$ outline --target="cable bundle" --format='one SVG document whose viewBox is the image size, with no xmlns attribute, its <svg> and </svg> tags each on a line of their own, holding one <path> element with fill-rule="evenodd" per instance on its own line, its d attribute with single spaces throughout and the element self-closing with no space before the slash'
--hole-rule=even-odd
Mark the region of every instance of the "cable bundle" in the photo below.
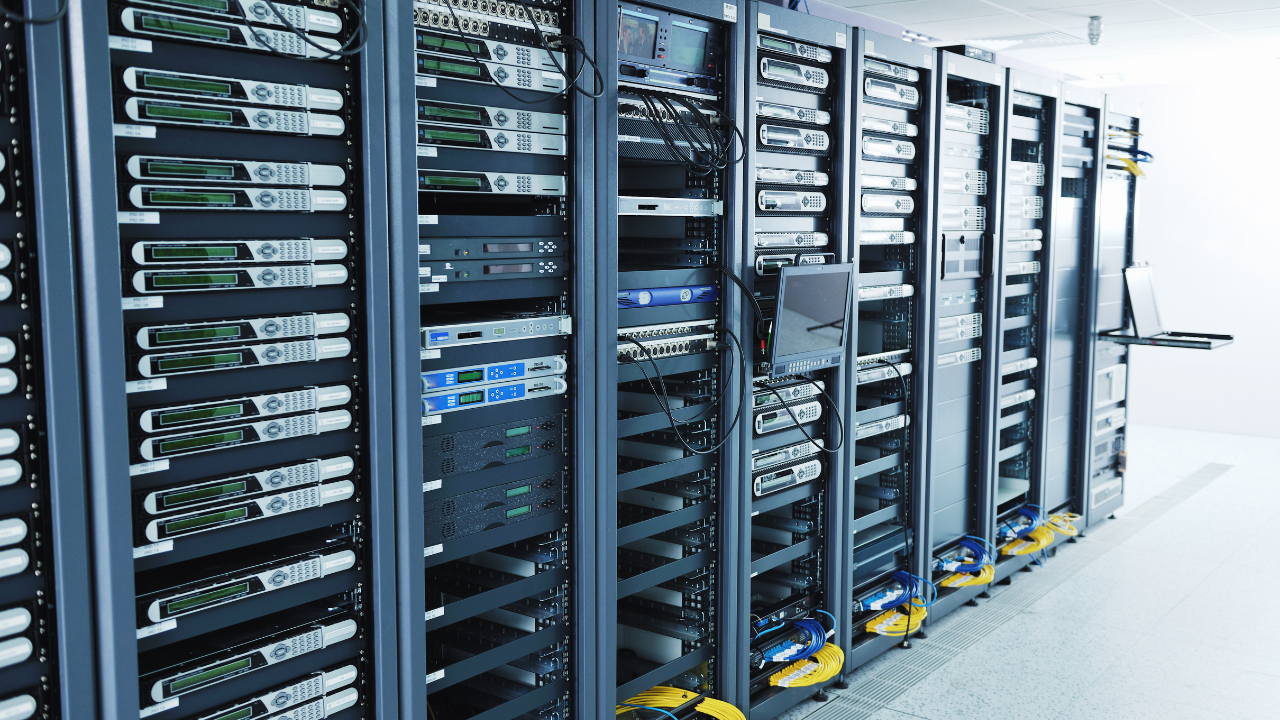
<svg viewBox="0 0 1280 720">
<path fill-rule="evenodd" d="M 844 663 L 844 654 L 836 644 L 828 643 L 812 657 L 816 662 L 801 660 L 773 674 L 770 678 L 770 685 L 780 687 L 799 687 L 810 686 L 824 682 L 834 677 L 840 673 Z"/>
<path fill-rule="evenodd" d="M 668 712 L 663 708 L 677 708 L 701 697 L 698 693 L 668 686 L 656 686 L 633 697 L 615 707 L 615 715 L 621 715 L 635 708 L 653 710 L 673 719 L 678 720 L 674 714 Z M 693 709 L 699 713 L 720 720 L 746 720 L 745 715 L 738 709 L 729 703 L 709 697 L 703 697 L 702 701 Z"/>
<path fill-rule="evenodd" d="M 1013 556 L 1033 554 L 1051 545 L 1056 536 L 1048 526 L 1042 526 L 1036 528 L 1026 535 L 1005 545 L 1001 549 L 1001 554 Z"/>
<path fill-rule="evenodd" d="M 1053 514 L 1048 517 L 1046 521 L 1046 526 L 1054 532 L 1070 537 L 1074 537 L 1079 535 L 1079 530 L 1074 526 L 1074 522 L 1080 520 L 1082 516 L 1077 513 L 1063 513 Z"/>
<path fill-rule="evenodd" d="M 1140 168 L 1134 160 L 1113 155 L 1107 153 L 1106 158 L 1120 163 L 1132 174 L 1136 177 L 1141 178 L 1146 177 L 1146 173 Z"/>
<path fill-rule="evenodd" d="M 902 637 L 916 631 L 927 617 L 927 605 L 919 598 L 912 598 L 907 615 L 895 610 L 888 610 L 867 621 L 864 626 L 865 630 L 870 633 L 894 637 Z"/>
<path fill-rule="evenodd" d="M 942 580 L 940 584 L 946 587 L 965 587 L 989 584 L 994 578 L 994 547 L 984 539 L 973 536 L 966 536 L 959 541 L 959 546 L 972 552 L 974 557 L 972 562 L 965 562 L 958 559 L 938 563 L 939 569 L 955 573 Z"/>
<path fill-rule="evenodd" d="M 1041 514 L 1038 510 L 1038 506 L 1032 505 L 1026 505 L 1015 510 L 1015 514 L 1027 519 L 1029 524 L 1022 527 L 1015 527 L 1006 520 L 1000 533 L 1004 539 L 1014 539 L 1024 537 L 1043 525 L 1043 519 Z"/>
<path fill-rule="evenodd" d="M 764 658 L 765 662 L 782 662 L 805 659 L 814 656 L 825 646 L 827 631 L 819 620 L 811 618 L 802 618 L 789 624 L 796 629 L 804 632 L 808 636 L 803 644 L 798 644 L 794 642 L 782 641 L 764 650 Z"/>
<path fill-rule="evenodd" d="M 679 95 L 670 95 L 629 87 L 627 92 L 635 95 L 645 107 L 647 118 L 673 157 L 691 173 L 703 176 L 737 163 L 745 157 L 745 138 L 732 120 L 714 108 L 702 106 L 695 99 Z M 726 139 L 715 126 L 718 123 L 727 123 L 731 130 Z M 733 156 L 733 135 L 740 137 L 740 151 L 738 157 Z M 715 112 L 719 119 L 716 123 L 704 116 L 704 110 Z M 682 109 L 692 121 L 692 125 L 686 122 Z M 682 143 L 689 148 L 688 153 L 680 147 Z M 670 118 L 669 122 L 662 121 L 664 116 Z"/>
</svg>

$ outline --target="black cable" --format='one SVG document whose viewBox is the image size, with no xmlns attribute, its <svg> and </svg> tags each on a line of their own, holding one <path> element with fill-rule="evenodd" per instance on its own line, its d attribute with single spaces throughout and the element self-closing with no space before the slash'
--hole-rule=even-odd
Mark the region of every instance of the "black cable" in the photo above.
<svg viewBox="0 0 1280 720">
<path fill-rule="evenodd" d="M 801 378 L 806 382 L 814 386 L 828 402 L 836 418 L 840 433 L 840 441 L 835 447 L 828 449 L 819 444 L 805 429 L 791 407 L 775 388 L 763 382 L 754 383 L 758 387 L 762 387 L 768 390 L 779 400 L 790 416 L 797 427 L 814 446 L 823 452 L 834 454 L 843 446 L 846 436 L 842 418 L 834 401 L 815 381 L 807 378 Z"/>
<path fill-rule="evenodd" d="M 746 146 L 745 137 L 734 121 L 714 107 L 685 96 L 653 92 L 642 88 L 628 87 L 627 92 L 636 96 L 644 106 L 647 120 L 652 126 L 672 156 L 692 174 L 705 176 L 739 162 L 745 158 Z M 731 133 L 725 139 L 712 121 L 704 117 L 704 111 L 710 111 L 731 128 Z M 733 151 L 733 138 L 735 134 L 740 139 L 737 157 Z M 681 144 L 688 145 L 688 152 L 680 148 Z M 683 118 L 686 113 L 690 116 L 689 122 Z M 669 122 L 663 120 L 664 116 L 669 117 Z M 705 156 L 706 160 L 699 159 L 699 155 Z M 705 133 L 705 138 L 698 133 Z"/>
<path fill-rule="evenodd" d="M 607 89 L 604 79 L 595 61 L 586 51 L 585 45 L 580 39 L 561 33 L 558 42 L 567 43 L 581 54 L 583 61 L 577 73 L 567 87 L 589 99 L 597 99 L 603 96 Z M 569 75 L 555 58 L 555 52 L 548 43 L 533 13 L 533 8 L 524 0 L 516 0 L 526 11 L 542 46 L 548 53 L 552 62 L 560 73 L 568 81 Z M 599 91 L 586 92 L 577 85 L 577 81 L 585 70 L 586 64 L 590 64 L 593 70 L 593 88 L 599 87 Z"/>
<path fill-rule="evenodd" d="M 26 24 L 37 25 L 54 23 L 62 19 L 67 13 L 69 6 L 69 0 L 62 0 L 61 5 L 53 15 L 43 18 L 35 18 L 16 13 L 0 5 L 0 15 L 6 19 L 21 24 Z"/>
<path fill-rule="evenodd" d="M 282 14 L 273 0 L 262 0 L 284 27 L 308 45 L 326 53 L 325 57 L 313 58 L 304 54 L 300 56 L 280 52 L 268 40 L 264 32 L 252 25 L 242 4 L 236 0 L 231 0 L 236 6 L 244 24 L 256 41 L 271 54 L 290 59 L 312 61 L 328 61 L 358 55 L 365 48 L 368 38 L 368 32 L 365 15 L 353 0 L 340 0 L 341 4 L 348 6 L 358 17 L 357 29 L 336 49 L 328 48 L 313 41 L 310 36 L 295 26 Z M 357 38 L 359 42 L 353 46 Z"/>
<path fill-rule="evenodd" d="M 740 395 L 739 403 L 733 414 L 732 419 L 723 437 L 709 448 L 701 449 L 695 448 L 686 441 L 679 426 L 690 422 L 677 420 L 670 410 L 670 400 L 665 387 L 665 381 L 655 360 L 647 348 L 633 337 L 628 335 L 621 336 L 638 347 L 655 371 L 662 389 L 662 398 L 658 398 L 658 393 L 643 365 L 633 358 L 628 358 L 628 361 L 637 365 L 648 383 L 663 412 L 668 418 L 671 428 L 677 439 L 686 450 L 697 455 L 707 455 L 716 452 L 732 438 L 741 413 L 743 399 Z M 719 328 L 730 337 L 736 347 L 739 357 L 743 356 L 741 344 L 735 334 L 726 327 Z M 745 396 L 747 390 L 744 372 L 742 386 L 743 396 Z M 731 379 L 733 364 L 731 364 L 729 376 L 725 380 L 725 388 Z"/>
<path fill-rule="evenodd" d="M 717 265 L 717 269 L 734 283 L 741 290 L 744 295 L 750 302 L 753 307 L 756 319 L 754 327 L 756 339 L 764 339 L 764 334 L 762 331 L 762 325 L 765 319 L 762 308 L 752 292 L 746 285 L 744 281 L 724 265 Z"/>
</svg>

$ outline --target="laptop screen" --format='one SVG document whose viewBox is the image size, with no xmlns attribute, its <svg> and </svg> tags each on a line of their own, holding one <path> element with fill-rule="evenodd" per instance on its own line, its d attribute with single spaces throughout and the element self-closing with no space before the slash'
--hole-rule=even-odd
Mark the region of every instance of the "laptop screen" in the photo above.
<svg viewBox="0 0 1280 720">
<path fill-rule="evenodd" d="M 1158 312 L 1150 267 L 1130 267 L 1125 269 L 1126 287 L 1130 305 L 1130 310 L 1134 323 L 1135 331 L 1139 337 L 1153 337 L 1164 333 Z"/>
</svg>

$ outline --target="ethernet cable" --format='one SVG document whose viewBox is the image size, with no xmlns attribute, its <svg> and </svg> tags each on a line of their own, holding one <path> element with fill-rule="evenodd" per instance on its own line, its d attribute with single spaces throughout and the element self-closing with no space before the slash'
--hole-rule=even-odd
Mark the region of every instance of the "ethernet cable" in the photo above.
<svg viewBox="0 0 1280 720">
<path fill-rule="evenodd" d="M 1040 551 L 1052 544 L 1056 536 L 1049 527 L 1043 526 L 1036 528 L 1026 535 L 1004 545 L 1001 549 L 1001 554 L 1010 556 L 1027 555 Z"/>
<path fill-rule="evenodd" d="M 1107 153 L 1106 158 L 1120 163 L 1132 174 L 1136 177 L 1141 178 L 1146 177 L 1146 173 L 1140 168 L 1134 160 L 1113 155 Z"/>
<path fill-rule="evenodd" d="M 812 658 L 818 662 L 802 660 L 792 664 L 770 676 L 770 685 L 778 687 L 802 687 L 815 685 L 833 678 L 840 673 L 844 663 L 844 654 L 836 644 L 828 643 Z"/>
<path fill-rule="evenodd" d="M 640 693 L 615 707 L 615 715 L 621 715 L 633 708 L 653 710 L 677 720 L 675 715 L 665 709 L 680 707 L 701 697 L 702 701 L 693 708 L 698 713 L 720 720 L 746 720 L 745 715 L 737 708 L 729 703 L 709 697 L 702 697 L 699 693 L 668 686 L 657 686 Z"/>
<path fill-rule="evenodd" d="M 1057 533 L 1065 536 L 1072 537 L 1079 535 L 1079 530 L 1074 526 L 1074 522 L 1079 520 L 1083 517 L 1079 514 L 1067 512 L 1050 515 L 1046 521 L 1046 527 Z"/>
<path fill-rule="evenodd" d="M 872 618 L 865 623 L 864 628 L 867 632 L 892 637 L 904 637 L 916 631 L 927 617 L 927 607 L 920 598 L 913 598 L 908 608 L 908 614 L 904 614 L 896 610 L 888 610 Z"/>
</svg>

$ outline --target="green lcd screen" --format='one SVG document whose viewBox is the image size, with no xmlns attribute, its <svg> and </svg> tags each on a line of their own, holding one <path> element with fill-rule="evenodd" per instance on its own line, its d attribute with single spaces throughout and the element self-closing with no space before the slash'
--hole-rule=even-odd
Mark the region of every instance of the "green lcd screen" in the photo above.
<svg viewBox="0 0 1280 720">
<path fill-rule="evenodd" d="M 444 38 L 428 34 L 420 33 L 419 38 L 420 43 L 425 47 L 433 49 L 453 50 L 465 52 L 469 51 L 474 54 L 481 53 L 481 45 L 474 43 L 467 43 L 451 38 Z"/>
<path fill-rule="evenodd" d="M 247 517 L 249 512 L 247 508 L 242 507 L 229 510 L 205 514 L 164 523 L 165 534 L 173 534 L 201 528 Z"/>
<path fill-rule="evenodd" d="M 522 507 L 507 511 L 506 516 L 508 519 L 529 513 L 532 508 L 531 504 Z"/>
<path fill-rule="evenodd" d="M 475 144 L 481 144 L 481 134 L 474 132 L 448 131 L 441 130 L 421 129 L 420 132 L 422 140 L 433 140 L 447 142 L 461 142 Z"/>
<path fill-rule="evenodd" d="M 240 326 L 223 326 L 221 327 L 210 327 L 194 329 L 162 331 L 155 332 L 154 342 L 163 344 L 238 338 L 241 334 Z"/>
<path fill-rule="evenodd" d="M 197 502 L 201 502 L 223 497 L 241 494 L 247 490 L 247 484 L 244 480 L 226 483 L 211 485 L 190 490 L 183 490 L 159 495 L 159 505 L 166 509 L 170 509 L 187 505 Z"/>
<path fill-rule="evenodd" d="M 157 363 L 157 368 L 162 371 L 188 370 L 240 363 L 243 359 L 243 353 L 233 352 L 191 357 L 171 358 L 161 358 Z"/>
<path fill-rule="evenodd" d="M 479 178 L 453 176 L 423 175 L 421 177 L 423 184 L 460 187 L 477 188 L 483 186 Z"/>
<path fill-rule="evenodd" d="M 777 40 L 767 36 L 761 35 L 760 38 L 761 45 L 766 48 L 786 52 L 794 52 L 794 47 L 792 44 Z"/>
<path fill-rule="evenodd" d="M 225 205 L 234 204 L 236 197 L 235 193 L 215 193 L 191 191 L 158 190 L 148 190 L 148 196 L 149 202 L 157 204 L 202 205 Z"/>
<path fill-rule="evenodd" d="M 240 404 L 232 404 L 230 405 L 160 413 L 158 417 L 160 426 L 167 426 L 184 423 L 238 416 L 243 413 L 244 405 Z"/>
<path fill-rule="evenodd" d="M 530 493 L 533 486 L 527 485 L 517 488 L 511 489 L 506 491 L 506 497 L 510 498 Z"/>
<path fill-rule="evenodd" d="M 486 394 L 482 392 L 465 393 L 458 395 L 458 405 L 468 405 L 483 402 Z"/>
<path fill-rule="evenodd" d="M 244 431 L 233 431 L 190 437 L 190 436 L 175 440 L 164 441 L 158 442 L 160 453 L 171 453 L 209 447 L 229 443 L 239 442 L 244 439 Z"/>
<path fill-rule="evenodd" d="M 521 426 L 522 427 L 511 428 L 506 430 L 506 437 L 515 437 L 527 434 L 531 432 L 532 427 L 531 425 Z"/>
<path fill-rule="evenodd" d="M 420 114 L 425 116 L 443 119 L 460 120 L 472 121 L 477 123 L 482 121 L 482 116 L 480 111 L 476 110 L 468 110 L 423 104 L 419 108 Z"/>
<path fill-rule="evenodd" d="M 234 116 L 233 112 L 213 109 L 164 105 L 148 103 L 143 106 L 145 115 L 150 118 L 222 123 L 232 123 Z"/>
<path fill-rule="evenodd" d="M 471 371 L 462 371 L 457 374 L 457 383 L 463 383 L 476 382 L 484 379 L 484 370 L 473 370 Z"/>
<path fill-rule="evenodd" d="M 420 67 L 425 70 L 433 70 L 452 73 L 474 77 L 481 77 L 481 70 L 478 66 L 424 58 L 419 58 Z"/>
<path fill-rule="evenodd" d="M 244 707 L 219 716 L 209 718 L 209 720 L 246 720 L 252 717 L 255 711 L 252 707 Z"/>
<path fill-rule="evenodd" d="M 211 246 L 187 247 L 152 246 L 148 248 L 155 259 L 182 259 L 221 258 L 233 258 L 237 256 L 237 250 L 233 247 L 215 247 Z"/>
<path fill-rule="evenodd" d="M 166 604 L 165 609 L 170 614 L 180 613 L 199 606 L 217 602 L 222 600 L 249 592 L 251 586 L 247 583 L 240 583 L 176 600 Z"/>
<path fill-rule="evenodd" d="M 176 694 L 200 685 L 214 681 L 222 677 L 250 668 L 252 663 L 250 659 L 244 658 L 210 669 L 192 674 L 173 680 L 169 686 L 170 692 Z"/>
<path fill-rule="evenodd" d="M 219 285 L 236 284 L 238 276 L 232 272 L 223 274 L 188 274 L 156 275 L 151 278 L 156 287 L 186 287 L 204 285 Z"/>
<path fill-rule="evenodd" d="M 172 176 L 221 179 L 234 177 L 234 168 L 229 165 L 211 165 L 176 163 L 156 162 L 148 161 L 147 166 L 147 172 L 152 175 Z"/>
<path fill-rule="evenodd" d="M 143 29 L 159 32 L 202 38 L 225 40 L 230 39 L 230 29 L 222 26 L 210 25 L 151 15 L 141 15 Z"/>
<path fill-rule="evenodd" d="M 214 94 L 229 97 L 231 93 L 232 87 L 229 83 L 200 79 L 166 76 L 146 73 L 141 75 L 142 87 L 149 89 L 208 94 Z"/>
<path fill-rule="evenodd" d="M 505 450 L 505 456 L 508 458 L 521 456 L 527 454 L 531 451 L 531 446 L 523 446 L 521 447 L 513 448 Z"/>
</svg>

